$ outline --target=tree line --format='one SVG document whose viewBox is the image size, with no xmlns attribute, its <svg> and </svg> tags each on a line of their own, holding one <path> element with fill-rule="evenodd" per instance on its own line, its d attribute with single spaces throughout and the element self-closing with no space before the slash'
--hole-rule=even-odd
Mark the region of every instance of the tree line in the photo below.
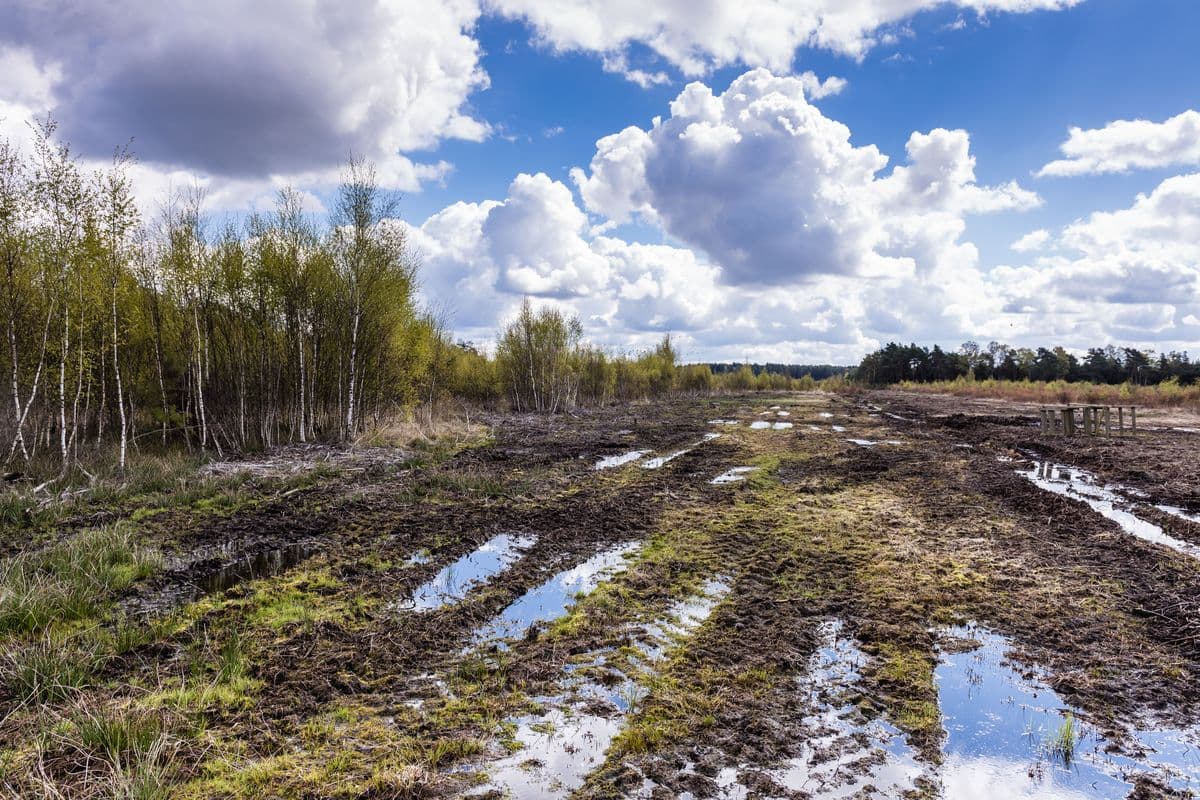
<svg viewBox="0 0 1200 800">
<path fill-rule="evenodd" d="M 768 362 L 764 364 L 754 363 L 748 365 L 756 377 L 763 372 L 784 375 L 793 379 L 800 379 L 807 375 L 818 381 L 837 376 L 845 375 L 851 367 L 826 364 L 789 364 Z M 739 362 L 726 362 L 722 363 L 708 363 L 710 370 L 716 375 L 721 375 L 738 371 L 747 365 Z"/>
<path fill-rule="evenodd" d="M 851 374 L 853 381 L 870 385 L 884 385 L 905 382 L 925 383 L 970 378 L 980 380 L 1088 382 L 1113 385 L 1125 383 L 1149 386 L 1167 382 L 1190 386 L 1200 378 L 1200 362 L 1193 362 L 1186 351 L 1157 353 L 1150 350 L 1113 346 L 1090 348 L 1082 358 L 1060 347 L 1016 348 L 994 341 L 983 347 L 973 341 L 966 341 L 957 351 L 947 352 L 937 345 L 927 348 L 915 344 L 903 345 L 893 342 L 865 356 Z"/>
<path fill-rule="evenodd" d="M 284 189 L 270 212 L 251 215 L 243 224 L 215 225 L 201 213 L 203 197 L 197 190 L 167 198 L 155 219 L 143 219 L 135 202 L 130 153 L 118 152 L 108 167 L 88 173 L 49 122 L 37 127 L 30 153 L 0 140 L 0 320 L 6 345 L 0 358 L 11 398 L 0 428 L 6 462 L 52 457 L 66 467 L 85 464 L 87 453 L 115 442 L 118 463 L 124 466 L 130 448 L 172 444 L 215 453 L 294 442 L 352 437 L 398 403 L 412 402 L 434 390 L 445 327 L 415 303 L 416 266 L 394 214 L 395 199 L 378 187 L 371 166 L 357 161 L 348 164 L 328 224 L 320 225 L 305 211 L 299 193 Z"/>
</svg>

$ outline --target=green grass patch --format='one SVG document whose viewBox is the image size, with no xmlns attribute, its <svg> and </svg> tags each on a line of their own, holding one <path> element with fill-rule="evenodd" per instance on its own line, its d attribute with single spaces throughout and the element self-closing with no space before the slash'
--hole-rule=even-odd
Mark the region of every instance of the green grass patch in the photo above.
<svg viewBox="0 0 1200 800">
<path fill-rule="evenodd" d="M 35 632 L 55 623 L 73 621 L 92 617 L 100 611 L 110 595 L 149 575 L 159 568 L 161 561 L 158 554 L 137 545 L 130 525 L 119 523 L 111 526 L 84 531 L 65 541 L 35 553 L 19 555 L 0 563 L 0 634 Z"/>
</svg>

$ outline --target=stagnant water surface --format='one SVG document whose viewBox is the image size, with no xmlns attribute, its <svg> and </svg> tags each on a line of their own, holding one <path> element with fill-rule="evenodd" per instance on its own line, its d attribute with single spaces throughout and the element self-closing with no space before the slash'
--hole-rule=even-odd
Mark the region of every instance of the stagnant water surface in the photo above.
<svg viewBox="0 0 1200 800">
<path fill-rule="evenodd" d="M 866 656 L 846 633 L 842 621 L 834 619 L 822 624 L 820 631 L 821 645 L 811 658 L 806 671 L 798 679 L 812 698 L 813 713 L 805 718 L 803 726 L 817 734 L 805 743 L 802 755 L 792 759 L 784 768 L 772 771 L 772 776 L 788 790 L 809 792 L 815 798 L 868 797 L 896 797 L 915 787 L 914 781 L 924 772 L 899 730 L 881 718 L 867 719 L 853 701 L 858 696 L 861 666 L 866 663 Z"/>
<path fill-rule="evenodd" d="M 486 766 L 487 782 L 468 794 L 500 792 L 516 800 L 547 800 L 566 797 L 582 785 L 587 775 L 602 763 L 607 749 L 623 725 L 623 719 L 643 696 L 638 682 L 628 677 L 612 686 L 576 679 L 574 671 L 568 671 L 561 696 L 540 698 L 544 712 L 512 720 L 516 725 L 514 738 L 523 748 Z M 647 668 L 651 668 L 675 639 L 692 631 L 703 622 L 728 591 L 728 586 L 720 581 L 709 581 L 700 595 L 674 604 L 664 617 L 644 629 L 647 635 L 637 647 Z M 604 653 L 596 653 L 594 664 L 603 664 Z"/>
<path fill-rule="evenodd" d="M 593 469 L 600 470 L 621 466 L 637 460 L 649 454 L 652 451 L 646 450 L 634 450 L 625 453 L 606 457 L 601 459 L 594 465 Z"/>
<path fill-rule="evenodd" d="M 746 475 L 755 471 L 758 468 L 750 466 L 739 466 L 731 469 L 723 473 L 709 482 L 714 485 L 721 485 L 731 483 L 740 482 L 744 480 Z"/>
<path fill-rule="evenodd" d="M 915 788 L 915 780 L 925 772 L 899 730 L 881 719 L 869 719 L 854 702 L 859 695 L 860 668 L 867 658 L 844 632 L 841 620 L 830 620 L 820 625 L 820 645 L 808 662 L 807 669 L 796 678 L 800 690 L 809 697 L 809 710 L 795 730 L 798 754 L 779 766 L 768 767 L 745 765 L 723 767 L 709 778 L 716 787 L 716 797 L 732 799 L 790 797 L 795 793 L 816 800 L 839 798 L 893 798 Z M 646 779 L 636 796 L 650 798 L 657 785 Z M 743 781 L 749 772 L 754 774 L 756 788 L 753 796 Z M 687 764 L 678 773 L 683 776 L 696 774 L 695 765 Z M 690 791 L 675 795 L 682 800 L 691 800 L 694 796 Z M 769 789 L 762 778 L 768 778 L 775 787 Z"/>
<path fill-rule="evenodd" d="M 283 547 L 244 554 L 235 561 L 197 578 L 193 581 L 201 593 L 205 594 L 223 591 L 245 581 L 273 576 L 300 563 L 316 552 L 317 548 L 309 543 L 296 543 Z"/>
<path fill-rule="evenodd" d="M 600 553 L 570 569 L 560 572 L 544 583 L 528 592 L 510 605 L 494 620 L 475 634 L 475 642 L 479 642 L 509 638 L 519 635 L 536 623 L 552 621 L 562 616 L 578 595 L 592 591 L 602 582 L 612 576 L 641 545 L 635 542 L 620 545 Z"/>
<path fill-rule="evenodd" d="M 701 441 L 664 456 L 661 456 L 646 460 L 641 466 L 647 469 L 657 469 L 677 458 L 693 450 L 706 442 L 719 438 L 721 434 L 717 433 L 706 433 Z"/>
<path fill-rule="evenodd" d="M 1136 774 L 1149 772 L 1178 788 L 1200 788 L 1200 740 L 1197 733 L 1168 730 L 1135 732 L 1134 739 L 1151 752 L 1142 761 L 1105 752 L 1109 744 L 1064 703 L 1039 677 L 1027 678 L 1005 657 L 1010 647 L 1005 637 L 972 627 L 950 630 L 950 635 L 979 642 L 980 648 L 961 653 L 943 653 L 935 674 L 944 726 L 947 733 L 941 779 L 946 800 L 981 800 L 1016 797 L 1044 800 L 1079 800 L 1095 798 L 1126 798 Z M 1053 745 L 1070 715 L 1075 730 L 1074 749 L 1066 756 Z"/>
<path fill-rule="evenodd" d="M 1123 507 L 1129 504 L 1127 495 L 1135 493 L 1131 489 L 1121 493 L 1121 488 L 1102 484 L 1091 473 L 1069 466 L 1034 460 L 1031 467 L 1017 472 L 1042 489 L 1081 501 L 1103 516 L 1115 522 L 1126 532 L 1150 542 L 1166 546 L 1191 556 L 1200 558 L 1200 546 L 1180 540 L 1165 533 L 1160 526 L 1145 520 Z"/>
<path fill-rule="evenodd" d="M 471 589 L 495 576 L 517 559 L 536 542 L 536 538 L 501 534 L 489 540 L 474 551 L 461 557 L 441 570 L 436 576 L 418 588 L 409 603 L 403 604 L 402 608 L 419 611 L 433 610 L 462 599 Z"/>
<path fill-rule="evenodd" d="M 1200 513 L 1194 513 L 1177 506 L 1160 504 L 1155 507 L 1165 513 L 1172 515 L 1189 522 L 1200 524 Z"/>
<path fill-rule="evenodd" d="M 872 447 L 880 445 L 900 445 L 904 443 L 897 440 L 884 440 L 880 441 L 854 438 L 850 438 L 846 440 L 861 447 Z"/>
<path fill-rule="evenodd" d="M 751 423 L 750 427 L 757 430 L 766 429 L 772 429 L 781 430 L 793 428 L 794 424 L 790 422 L 773 422 L 762 420 L 764 421 L 755 421 Z"/>
</svg>

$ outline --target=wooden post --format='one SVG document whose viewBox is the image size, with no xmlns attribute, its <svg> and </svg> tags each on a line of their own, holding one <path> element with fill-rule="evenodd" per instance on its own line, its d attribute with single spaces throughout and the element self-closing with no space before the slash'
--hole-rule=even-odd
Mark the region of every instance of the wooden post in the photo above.
<svg viewBox="0 0 1200 800">
<path fill-rule="evenodd" d="M 1104 420 L 1106 436 L 1112 437 L 1111 408 L 1106 406 L 1104 410 Z"/>
<path fill-rule="evenodd" d="M 1136 409 L 1135 405 L 1130 407 L 1131 417 L 1131 435 L 1136 436 L 1137 432 Z"/>
<path fill-rule="evenodd" d="M 1119 435 L 1123 437 L 1124 435 L 1124 406 L 1118 406 L 1118 427 Z"/>
</svg>

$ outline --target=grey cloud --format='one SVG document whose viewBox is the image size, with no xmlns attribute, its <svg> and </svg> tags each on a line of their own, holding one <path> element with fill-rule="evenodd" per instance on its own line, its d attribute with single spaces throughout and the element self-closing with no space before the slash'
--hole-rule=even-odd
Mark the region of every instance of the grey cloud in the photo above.
<svg viewBox="0 0 1200 800">
<path fill-rule="evenodd" d="M 478 65 L 478 44 L 468 33 L 479 12 L 469 4 L 430 4 L 404 0 L 383 4 L 343 4 L 328 0 L 307 3 L 174 0 L 152 3 L 115 2 L 86 4 L 9 0 L 0 46 L 27 48 L 41 64 L 55 64 L 62 71 L 52 107 L 41 109 L 59 119 L 62 133 L 84 156 L 103 157 L 132 137 L 139 157 L 146 162 L 226 177 L 249 178 L 278 174 L 317 173 L 344 161 L 351 152 L 381 161 L 383 178 L 389 174 L 387 159 L 429 146 L 446 137 L 481 138 L 487 129 L 463 111 L 468 96 L 488 80 Z"/>
</svg>

